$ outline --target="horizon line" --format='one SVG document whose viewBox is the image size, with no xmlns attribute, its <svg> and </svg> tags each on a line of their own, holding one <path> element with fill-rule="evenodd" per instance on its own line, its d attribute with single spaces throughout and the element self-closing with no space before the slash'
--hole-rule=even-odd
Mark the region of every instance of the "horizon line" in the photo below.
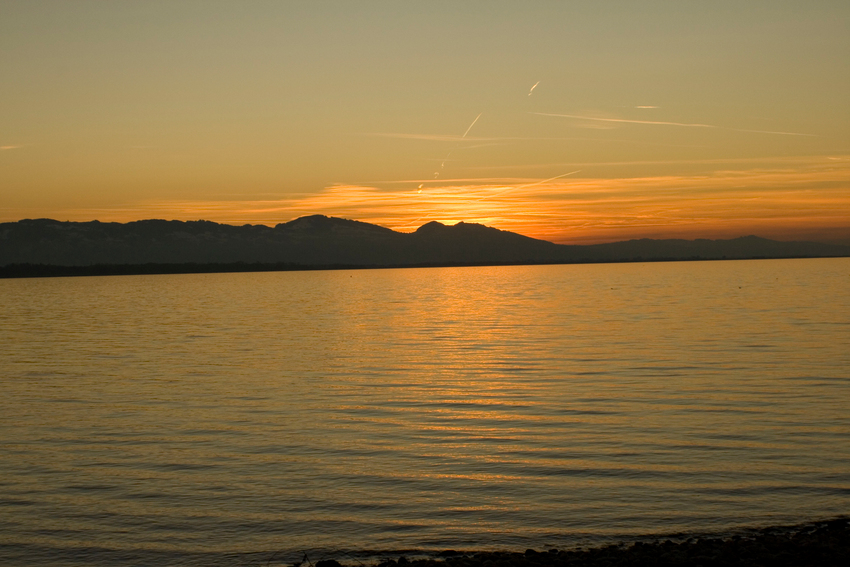
<svg viewBox="0 0 850 567">
<path fill-rule="evenodd" d="M 608 239 L 588 238 L 580 240 L 580 244 L 561 242 L 526 235 L 519 232 L 503 229 L 477 222 L 457 221 L 453 225 L 436 220 L 429 220 L 412 231 L 403 231 L 376 223 L 351 218 L 328 215 L 321 213 L 313 213 L 292 218 L 286 221 L 277 222 L 272 225 L 260 222 L 256 223 L 236 221 L 228 222 L 210 220 L 201 218 L 182 220 L 184 219 L 148 218 L 122 222 L 118 221 L 103 221 L 96 219 L 85 221 L 62 220 L 46 217 L 20 219 L 16 221 L 0 221 L 0 225 L 5 224 L 12 224 L 29 221 L 49 221 L 61 223 L 88 224 L 92 223 L 125 225 L 140 222 L 156 221 L 185 223 L 202 222 L 234 227 L 261 226 L 273 229 L 281 225 L 285 225 L 298 220 L 313 217 L 318 217 L 366 224 L 386 229 L 399 234 L 411 234 L 423 226 L 433 223 L 448 227 L 454 227 L 462 224 L 482 226 L 562 246 L 588 246 L 647 240 L 656 241 L 683 241 L 690 242 L 706 240 L 711 241 L 728 241 L 749 238 L 757 238 L 774 242 L 791 243 L 811 243 L 832 245 L 850 248 L 850 242 L 831 240 L 782 240 L 761 236 L 755 233 L 743 234 L 738 236 L 721 238 L 697 237 L 690 238 L 674 237 L 659 237 L 637 236 L 632 238 L 616 239 Z"/>
</svg>

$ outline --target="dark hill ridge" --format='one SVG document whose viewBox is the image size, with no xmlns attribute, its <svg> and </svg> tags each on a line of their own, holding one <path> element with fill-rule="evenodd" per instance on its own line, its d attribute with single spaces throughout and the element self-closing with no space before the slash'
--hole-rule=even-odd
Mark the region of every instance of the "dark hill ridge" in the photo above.
<svg viewBox="0 0 850 567">
<path fill-rule="evenodd" d="M 145 265 L 150 264 L 173 266 L 191 264 L 219 265 L 258 264 L 287 268 L 513 264 L 633 261 L 643 260 L 719 259 L 850 256 L 850 247 L 807 242 L 779 242 L 751 236 L 727 240 L 639 240 L 597 245 L 559 245 L 478 224 L 461 222 L 451 227 L 431 221 L 412 233 L 401 233 L 368 223 L 313 214 L 271 227 L 260 225 L 235 226 L 205 221 L 146 220 L 127 223 L 63 222 L 47 219 L 26 220 L 0 224 L 0 265 L 8 276 L 12 265 L 89 266 Z"/>
</svg>

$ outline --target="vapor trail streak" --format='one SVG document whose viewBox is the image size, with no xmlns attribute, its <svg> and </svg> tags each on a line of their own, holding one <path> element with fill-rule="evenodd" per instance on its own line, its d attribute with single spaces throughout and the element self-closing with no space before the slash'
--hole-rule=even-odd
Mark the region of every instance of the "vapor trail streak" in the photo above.
<svg viewBox="0 0 850 567">
<path fill-rule="evenodd" d="M 692 127 L 718 129 L 742 132 L 782 135 L 817 137 L 813 134 L 776 131 L 750 130 L 697 123 L 683 123 L 660 121 L 651 121 L 609 118 L 602 118 L 590 117 L 578 115 L 542 113 L 532 112 L 534 114 L 543 116 L 560 117 L 611 123 L 626 123 L 656 125 L 662 125 L 684 127 Z"/>
<path fill-rule="evenodd" d="M 538 81 L 532 86 L 528 94 L 528 96 L 532 96 L 531 95 L 533 91 L 540 83 L 540 81 Z"/>
<path fill-rule="evenodd" d="M 814 134 L 801 133 L 797 133 L 778 131 L 772 131 L 754 130 L 722 127 L 717 128 L 740 132 L 759 133 L 769 134 L 784 135 L 799 136 L 814 137 L 818 136 Z"/>
<path fill-rule="evenodd" d="M 481 116 L 484 113 L 480 113 L 474 120 L 467 129 L 465 133 L 463 134 L 462 138 L 465 138 L 466 136 Z"/>
<path fill-rule="evenodd" d="M 601 118 L 589 117 L 578 115 L 541 113 L 534 112 L 530 113 L 543 116 L 560 117 L 579 119 L 604 122 L 625 123 L 647 124 L 658 125 L 666 125 L 686 127 L 717 128 L 717 126 L 695 123 L 682 123 L 658 121 L 631 120 L 627 119 Z"/>
<path fill-rule="evenodd" d="M 575 174 L 580 172 L 582 170 L 577 170 L 563 174 L 547 179 L 540 181 L 514 187 L 511 187 L 497 193 L 490 195 L 486 195 L 478 199 L 479 201 L 503 194 L 507 192 L 523 189 L 540 185 L 565 177 Z"/>
<path fill-rule="evenodd" d="M 446 162 L 458 146 L 456 144 L 455 147 L 450 150 L 444 159 L 443 159 L 439 170 L 434 173 L 434 179 L 438 178 L 440 173 L 444 168 Z M 482 115 L 483 112 L 476 117 L 461 137 L 461 140 L 466 138 L 467 135 L 472 128 Z"/>
</svg>

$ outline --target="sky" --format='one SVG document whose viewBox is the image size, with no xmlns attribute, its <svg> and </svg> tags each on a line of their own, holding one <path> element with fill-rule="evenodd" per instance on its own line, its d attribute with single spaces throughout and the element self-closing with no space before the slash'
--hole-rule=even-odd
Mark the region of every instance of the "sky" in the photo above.
<svg viewBox="0 0 850 567">
<path fill-rule="evenodd" d="M 310 213 L 344 217 L 408 232 L 427 222 L 476 222 L 560 243 L 589 243 L 641 238 L 729 238 L 752 234 L 782 240 L 850 241 L 850 3 L 845 0 L 772 1 L 430 1 L 0 0 L 0 222 L 42 217 L 76 221 L 128 221 L 157 218 L 275 225 Z"/>
</svg>

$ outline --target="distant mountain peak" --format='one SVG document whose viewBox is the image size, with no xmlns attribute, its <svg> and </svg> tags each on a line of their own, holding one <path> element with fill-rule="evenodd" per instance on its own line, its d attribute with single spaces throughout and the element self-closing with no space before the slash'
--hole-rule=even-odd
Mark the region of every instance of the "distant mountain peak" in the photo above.
<svg viewBox="0 0 850 567">
<path fill-rule="evenodd" d="M 335 224 L 339 221 L 343 221 L 344 219 L 337 218 L 319 214 L 315 214 L 296 218 L 290 221 L 276 225 L 276 227 L 299 228 L 316 228 L 324 226 L 329 226 Z"/>
<path fill-rule="evenodd" d="M 418 228 L 415 232 L 418 233 L 426 233 L 431 232 L 442 229 L 447 228 L 447 225 L 437 221 L 431 221 L 425 224 L 424 224 Z"/>
<path fill-rule="evenodd" d="M 506 232 L 496 228 L 477 223 L 471 223 L 463 221 L 460 221 L 453 225 L 447 225 L 438 221 L 431 221 L 418 228 L 416 233 L 425 232 L 430 232 L 438 230 L 452 230 L 456 231 L 485 230 L 499 232 Z"/>
<path fill-rule="evenodd" d="M 281 223 L 275 226 L 276 231 L 292 232 L 303 234 L 350 233 L 386 234 L 395 232 L 390 229 L 373 224 L 354 220 L 317 214 L 297 218 L 285 223 Z"/>
</svg>

